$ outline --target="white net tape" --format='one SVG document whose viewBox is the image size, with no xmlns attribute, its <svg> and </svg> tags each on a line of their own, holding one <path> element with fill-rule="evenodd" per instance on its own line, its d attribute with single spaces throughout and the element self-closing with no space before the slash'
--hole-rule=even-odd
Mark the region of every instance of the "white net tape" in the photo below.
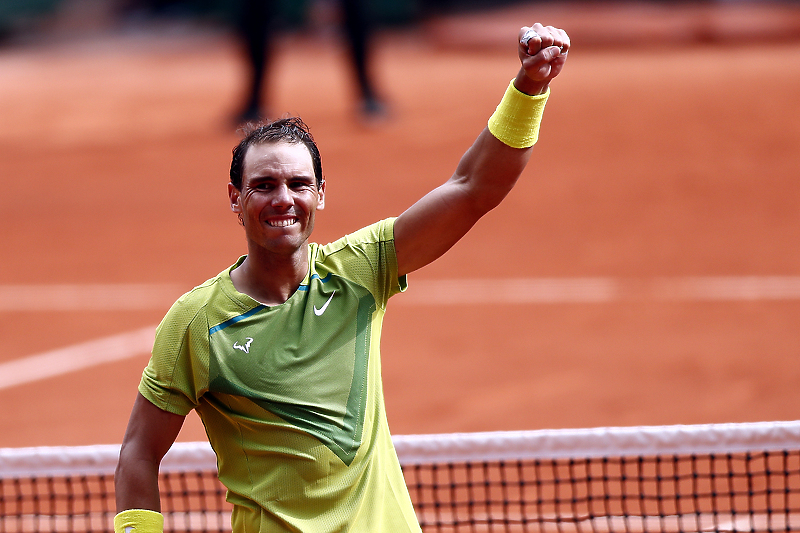
<svg viewBox="0 0 800 533">
<path fill-rule="evenodd" d="M 800 421 L 729 424 L 621 427 L 417 435 L 394 436 L 394 443 L 402 465 L 500 460 L 576 458 L 716 453 L 720 454 L 789 449 L 800 449 Z M 0 448 L 0 477 L 64 475 L 112 475 L 119 455 L 119 444 L 69 447 Z M 162 472 L 216 469 L 216 458 L 208 442 L 179 442 L 174 444 L 161 463 Z"/>
</svg>

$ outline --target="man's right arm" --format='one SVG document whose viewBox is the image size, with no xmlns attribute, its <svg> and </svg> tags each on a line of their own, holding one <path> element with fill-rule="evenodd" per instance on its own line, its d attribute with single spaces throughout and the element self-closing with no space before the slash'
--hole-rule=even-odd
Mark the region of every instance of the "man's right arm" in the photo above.
<svg viewBox="0 0 800 533">
<path fill-rule="evenodd" d="M 123 441 L 115 476 L 115 488 L 117 512 L 133 509 L 142 509 L 160 512 L 160 500 L 158 482 L 158 473 L 161 460 L 175 441 L 182 426 L 185 416 L 174 414 L 158 408 L 139 393 L 134 404 Z"/>
</svg>

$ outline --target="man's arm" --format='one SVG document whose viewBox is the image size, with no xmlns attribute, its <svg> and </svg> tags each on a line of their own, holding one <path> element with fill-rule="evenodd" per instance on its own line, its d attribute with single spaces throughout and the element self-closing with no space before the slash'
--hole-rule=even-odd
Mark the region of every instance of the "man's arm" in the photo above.
<svg viewBox="0 0 800 533">
<path fill-rule="evenodd" d="M 140 394 L 137 394 L 123 441 L 115 476 L 115 488 L 117 513 L 134 508 L 160 512 L 160 500 L 158 482 L 158 473 L 161 460 L 176 439 L 186 417 L 161 410 Z"/>
<path fill-rule="evenodd" d="M 531 147 L 515 148 L 500 141 L 486 127 L 460 161 L 453 176 L 445 183 L 429 193 L 399 216 L 395 224 L 394 237 L 400 275 L 405 275 L 426 265 L 445 253 L 485 214 L 499 204 L 512 189 L 531 156 Z M 525 94 L 532 96 L 546 94 L 551 80 L 559 74 L 565 62 L 570 43 L 567 34 L 562 30 L 537 24 L 531 28 L 525 27 L 520 30 L 518 51 L 521 62 L 521 67 L 513 83 L 515 88 Z"/>
</svg>

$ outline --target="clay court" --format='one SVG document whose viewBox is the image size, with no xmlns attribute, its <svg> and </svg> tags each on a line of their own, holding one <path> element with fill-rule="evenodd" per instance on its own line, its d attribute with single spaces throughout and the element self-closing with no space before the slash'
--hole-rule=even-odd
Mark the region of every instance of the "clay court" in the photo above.
<svg viewBox="0 0 800 533">
<path fill-rule="evenodd" d="M 281 39 L 270 89 L 276 110 L 300 114 L 310 125 L 321 148 L 328 189 L 327 208 L 318 216 L 315 241 L 326 242 L 378 219 L 396 215 L 451 174 L 459 158 L 484 125 L 516 70 L 515 28 L 539 20 L 568 29 L 574 44 L 564 74 L 554 84 L 534 158 L 513 193 L 442 260 L 410 276 L 410 291 L 391 301 L 382 338 L 383 374 L 390 426 L 395 434 L 788 420 L 799 418 L 800 351 L 800 45 L 797 4 L 726 9 L 617 7 L 594 5 L 527 9 L 437 21 L 420 27 L 382 32 L 376 48 L 376 77 L 393 108 L 389 122 L 368 128 L 354 120 L 352 94 L 341 48 L 334 39 L 315 44 L 293 34 Z M 53 40 L 0 49 L 0 169 L 3 260 L 0 264 L 0 378 L 17 381 L 0 387 L 0 447 L 120 443 L 148 350 L 122 348 L 118 359 L 92 361 L 80 368 L 53 369 L 47 361 L 77 359 L 98 342 L 155 327 L 175 297 L 230 265 L 245 249 L 242 231 L 228 206 L 226 188 L 230 151 L 238 137 L 228 121 L 241 89 L 243 72 L 234 42 L 224 33 L 155 28 L 148 31 Z M 192 414 L 180 439 L 203 440 L 203 430 Z M 35 380 L 18 372 L 24 361 L 53 376 Z"/>
</svg>

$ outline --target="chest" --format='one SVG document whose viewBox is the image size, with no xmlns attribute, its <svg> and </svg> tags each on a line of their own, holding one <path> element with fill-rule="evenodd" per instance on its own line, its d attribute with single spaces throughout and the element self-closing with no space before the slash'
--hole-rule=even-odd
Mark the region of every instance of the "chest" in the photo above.
<svg viewBox="0 0 800 533">
<path fill-rule="evenodd" d="M 296 293 L 283 305 L 272 307 L 261 306 L 228 323 L 224 327 L 212 328 L 209 337 L 209 378 L 211 391 L 245 396 L 252 399 L 300 404 L 342 404 L 350 394 L 353 382 L 367 365 L 370 351 L 371 321 L 376 302 L 367 290 L 342 278 L 332 277 L 326 281 L 316 280 Z"/>
</svg>

